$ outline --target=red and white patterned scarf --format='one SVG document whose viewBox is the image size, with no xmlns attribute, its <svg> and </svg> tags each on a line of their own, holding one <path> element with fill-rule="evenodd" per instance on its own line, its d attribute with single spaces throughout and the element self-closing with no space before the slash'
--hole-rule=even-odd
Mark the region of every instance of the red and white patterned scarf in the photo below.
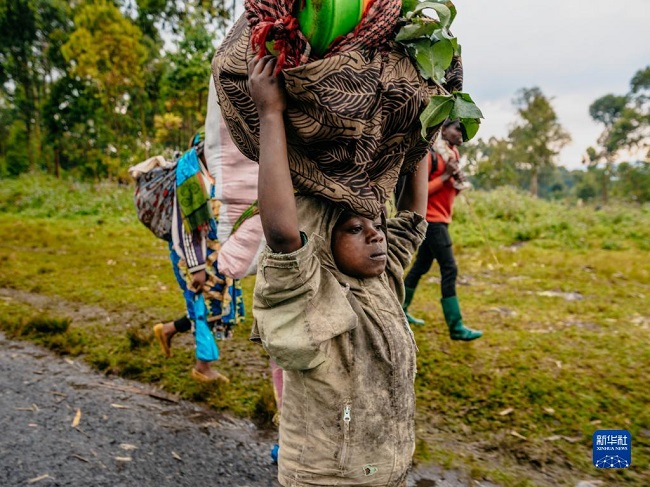
<svg viewBox="0 0 650 487">
<path fill-rule="evenodd" d="M 278 51 L 276 72 L 286 68 L 292 68 L 315 59 L 311 54 L 311 48 L 307 39 L 299 28 L 298 20 L 293 16 L 294 2 L 303 0 L 245 0 L 246 15 L 251 31 L 251 45 L 260 57 L 269 53 L 265 43 L 272 38 L 275 42 L 274 48 Z M 371 0 L 364 13 L 360 22 L 353 32 L 335 39 L 324 54 L 323 58 L 352 50 L 367 49 L 380 49 L 386 46 L 393 32 L 401 11 L 401 0 Z"/>
</svg>

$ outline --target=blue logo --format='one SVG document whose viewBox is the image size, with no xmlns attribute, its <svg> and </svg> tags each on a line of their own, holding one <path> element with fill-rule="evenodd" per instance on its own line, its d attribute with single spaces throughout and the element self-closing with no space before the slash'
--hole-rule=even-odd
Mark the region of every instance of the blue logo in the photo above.
<svg viewBox="0 0 650 487">
<path fill-rule="evenodd" d="M 592 458 L 594 466 L 598 468 L 628 468 L 631 464 L 631 458 L 632 440 L 630 432 L 626 430 L 598 430 L 593 435 L 593 451 Z"/>
</svg>

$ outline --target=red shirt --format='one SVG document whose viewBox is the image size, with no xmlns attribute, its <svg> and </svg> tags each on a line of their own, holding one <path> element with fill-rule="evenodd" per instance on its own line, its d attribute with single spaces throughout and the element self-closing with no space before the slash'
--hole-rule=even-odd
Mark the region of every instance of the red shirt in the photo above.
<svg viewBox="0 0 650 487">
<path fill-rule="evenodd" d="M 437 166 L 436 170 L 432 172 L 432 154 L 429 150 L 427 157 L 429 171 L 428 194 L 428 199 L 426 217 L 427 222 L 438 222 L 450 224 L 452 217 L 453 205 L 455 197 L 458 192 L 453 185 L 453 178 L 449 178 L 444 182 L 441 178 L 446 166 L 444 159 L 437 153 Z M 453 147 L 452 149 L 456 155 L 459 160 L 459 154 L 457 148 Z"/>
</svg>

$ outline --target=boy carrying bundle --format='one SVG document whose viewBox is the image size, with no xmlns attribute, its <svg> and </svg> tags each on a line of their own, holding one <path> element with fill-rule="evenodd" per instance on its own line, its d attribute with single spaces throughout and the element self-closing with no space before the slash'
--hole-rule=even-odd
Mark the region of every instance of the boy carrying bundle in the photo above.
<svg viewBox="0 0 650 487">
<path fill-rule="evenodd" d="M 416 344 L 401 307 L 404 290 L 402 280 L 404 270 L 424 236 L 427 189 L 426 168 L 417 168 L 407 179 L 396 217 L 387 220 L 383 213 L 370 219 L 313 196 L 294 195 L 289 166 L 284 114 L 287 105 L 281 76 L 274 76 L 276 58 L 266 56 L 249 62 L 248 86 L 260 119 L 259 188 L 259 210 L 268 246 L 259 261 L 253 304 L 255 320 L 253 338 L 260 340 L 273 359 L 284 369 L 283 414 L 280 429 L 279 481 L 284 486 L 404 486 L 415 445 L 414 420 L 415 406 L 414 385 Z"/>
</svg>

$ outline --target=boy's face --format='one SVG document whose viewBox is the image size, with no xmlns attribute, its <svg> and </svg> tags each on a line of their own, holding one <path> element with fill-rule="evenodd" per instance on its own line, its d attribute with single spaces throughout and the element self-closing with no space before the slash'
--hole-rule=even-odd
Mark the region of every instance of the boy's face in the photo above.
<svg viewBox="0 0 650 487">
<path fill-rule="evenodd" d="M 374 221 L 358 215 L 348 213 L 344 213 L 337 222 L 333 231 L 331 248 L 335 263 L 338 269 L 345 274 L 357 278 L 366 278 L 379 276 L 384 272 L 387 262 L 387 246 L 386 237 L 381 227 L 381 215 Z"/>
</svg>

